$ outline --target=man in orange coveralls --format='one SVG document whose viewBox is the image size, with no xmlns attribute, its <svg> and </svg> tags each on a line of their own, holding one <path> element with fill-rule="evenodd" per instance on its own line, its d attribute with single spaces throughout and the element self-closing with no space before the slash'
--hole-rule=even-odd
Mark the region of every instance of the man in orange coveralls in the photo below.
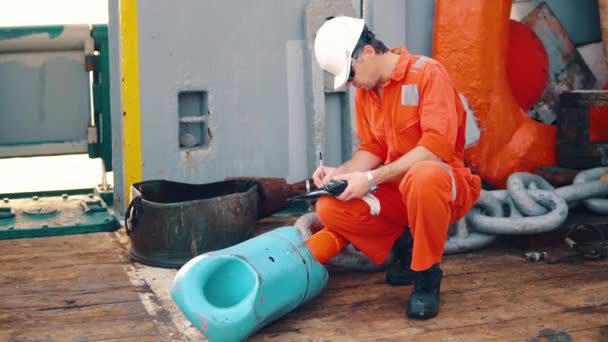
<svg viewBox="0 0 608 342">
<path fill-rule="evenodd" d="M 334 75 L 334 88 L 352 85 L 356 86 L 356 131 L 361 143 L 351 159 L 338 167 L 319 167 L 313 175 L 314 184 L 321 186 L 331 180 L 347 180 L 349 185 L 338 198 L 322 197 L 317 204 L 317 212 L 325 227 L 306 242 L 317 260 L 323 263 L 335 256 L 350 242 L 377 264 L 385 261 L 394 245 L 399 262 L 389 268 L 386 282 L 396 285 L 416 284 L 405 309 L 409 317 L 422 319 L 434 317 L 439 309 L 439 296 L 442 273 L 440 266 L 449 225 L 464 217 L 478 198 L 481 187 L 480 178 L 472 174 L 463 162 L 466 114 L 458 95 L 446 70 L 436 61 L 430 58 L 411 54 L 403 47 L 390 50 L 369 30 L 361 18 L 337 17 L 326 21 L 318 31 L 315 40 L 315 56 L 322 69 Z"/>
</svg>

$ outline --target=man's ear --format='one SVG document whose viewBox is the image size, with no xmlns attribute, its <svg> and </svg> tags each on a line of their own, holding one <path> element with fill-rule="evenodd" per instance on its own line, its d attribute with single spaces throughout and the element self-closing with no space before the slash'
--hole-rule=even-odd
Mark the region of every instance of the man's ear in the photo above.
<svg viewBox="0 0 608 342">
<path fill-rule="evenodd" d="M 363 49 L 364 54 L 367 55 L 374 55 L 375 53 L 375 49 L 370 45 L 365 45 Z"/>
</svg>

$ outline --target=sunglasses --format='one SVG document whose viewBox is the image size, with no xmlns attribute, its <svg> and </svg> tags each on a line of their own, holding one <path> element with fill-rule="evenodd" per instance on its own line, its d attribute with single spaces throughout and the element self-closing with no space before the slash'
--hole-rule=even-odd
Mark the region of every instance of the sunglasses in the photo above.
<svg viewBox="0 0 608 342">
<path fill-rule="evenodd" d="M 355 72 L 353 68 L 353 67 L 357 61 L 357 59 L 352 57 L 351 58 L 351 65 L 349 75 L 347 81 L 347 83 L 353 81 L 355 76 Z"/>
</svg>

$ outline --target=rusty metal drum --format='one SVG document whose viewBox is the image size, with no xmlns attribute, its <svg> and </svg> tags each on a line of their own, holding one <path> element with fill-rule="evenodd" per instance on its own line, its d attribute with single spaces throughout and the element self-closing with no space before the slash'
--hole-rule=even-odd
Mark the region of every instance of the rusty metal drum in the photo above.
<svg viewBox="0 0 608 342">
<path fill-rule="evenodd" d="M 258 218 L 258 183 L 254 181 L 234 180 L 203 184 L 191 184 L 162 180 L 152 180 L 134 184 L 132 188 L 132 200 L 125 216 L 125 225 L 131 241 L 129 255 L 133 260 L 156 267 L 179 268 L 191 259 L 200 254 L 233 246 L 252 237 Z"/>
</svg>

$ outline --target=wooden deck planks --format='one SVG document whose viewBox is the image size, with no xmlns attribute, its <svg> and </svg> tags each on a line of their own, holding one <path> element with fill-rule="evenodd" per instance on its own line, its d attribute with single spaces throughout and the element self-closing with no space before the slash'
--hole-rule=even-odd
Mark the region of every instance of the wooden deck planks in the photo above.
<svg viewBox="0 0 608 342">
<path fill-rule="evenodd" d="M 404 314 L 404 307 L 413 287 L 393 287 L 384 283 L 384 272 L 360 273 L 329 267 L 330 281 L 322 295 L 259 331 L 249 340 L 256 341 L 536 341 L 608 341 L 608 261 L 579 261 L 559 264 L 533 263 L 524 260 L 521 250 L 500 245 L 477 252 L 446 257 L 443 264 L 442 304 L 439 316 L 429 321 L 408 320 Z M 0 341 L 181 341 L 180 335 L 163 312 L 154 317 L 144 306 L 143 302 L 155 300 L 147 283 L 130 281 L 126 273 L 132 265 L 114 234 L 95 234 L 23 240 L 0 241 Z M 274 217 L 261 221 L 260 226 L 262 231 L 293 223 L 293 217 L 278 218 Z"/>
<path fill-rule="evenodd" d="M 106 233 L 32 239 L 0 241 L 0 319 L 0 341 L 87 341 L 104 340 L 161 341 L 170 340 L 168 333 L 177 336 L 176 331 L 167 330 L 167 324 L 160 324 L 169 319 L 151 315 L 144 306 L 142 300 L 151 300 L 151 291 L 147 285 L 134 283 L 129 280 L 126 271 L 131 266 L 125 254 L 113 234 Z"/>
<path fill-rule="evenodd" d="M 608 323 L 608 261 L 589 261 L 564 264 L 529 263 L 522 258 L 516 250 L 494 250 L 446 257 L 443 267 L 442 302 L 439 317 L 426 321 L 410 320 L 405 317 L 404 307 L 412 287 L 394 287 L 384 284 L 384 273 L 365 274 L 332 269 L 330 273 L 330 282 L 324 292 L 316 299 L 278 321 L 268 326 L 253 336 L 252 341 L 315 341 L 319 340 L 344 341 L 388 340 L 429 341 L 520 341 L 541 338 L 543 330 L 576 335 L 596 341 L 605 334 Z"/>
</svg>

